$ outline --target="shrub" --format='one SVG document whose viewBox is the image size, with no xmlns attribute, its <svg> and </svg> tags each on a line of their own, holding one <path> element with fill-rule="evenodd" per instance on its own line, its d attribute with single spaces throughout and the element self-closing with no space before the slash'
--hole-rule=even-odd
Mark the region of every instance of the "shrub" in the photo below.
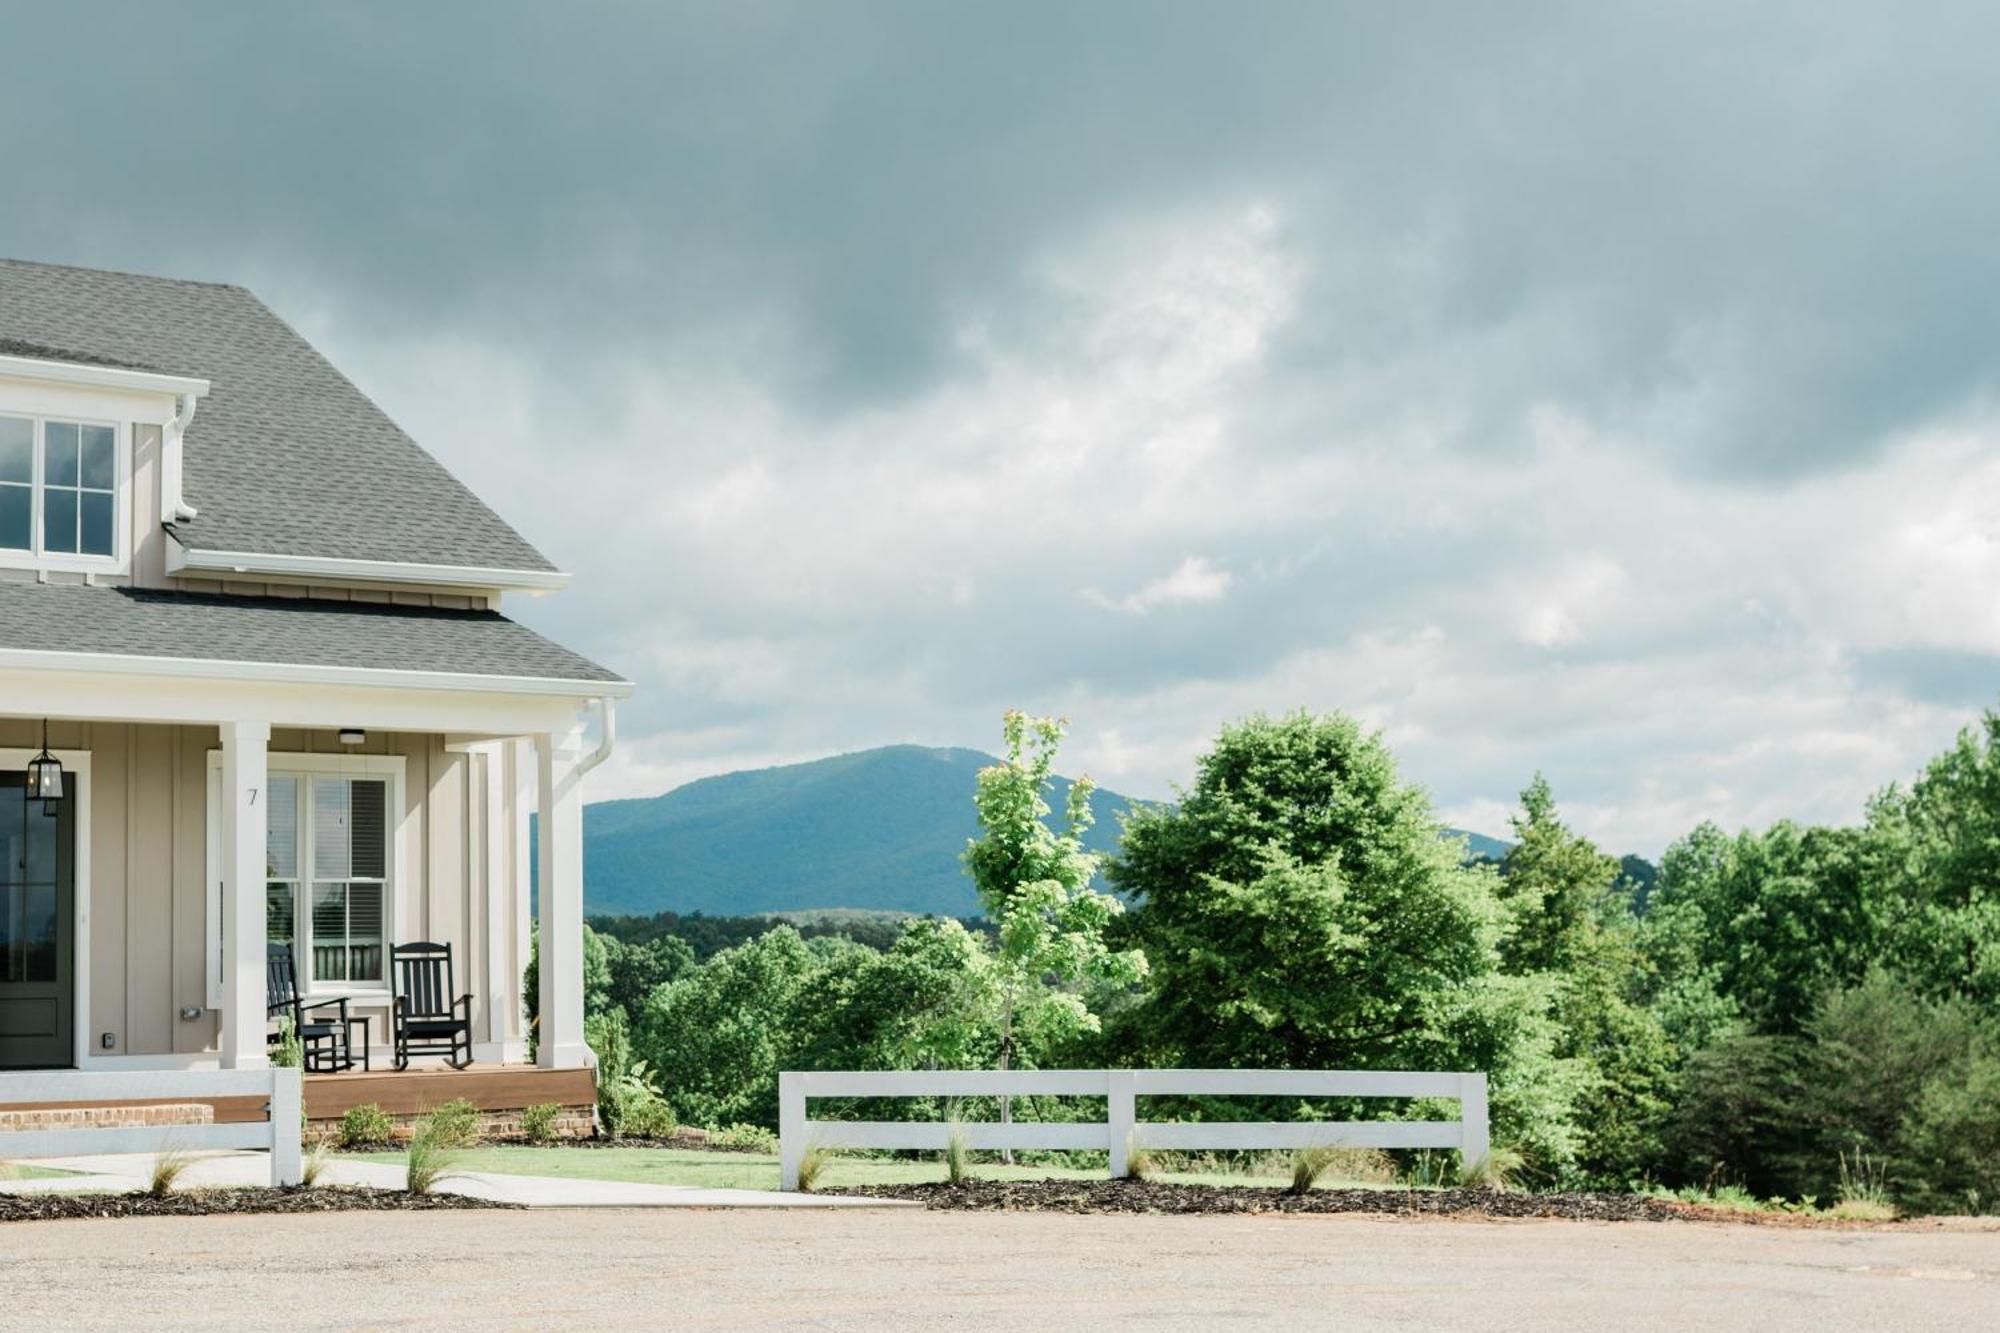
<svg viewBox="0 0 2000 1333">
<path fill-rule="evenodd" d="M 709 1130 L 707 1141 L 709 1147 L 718 1150 L 769 1154 L 778 1151 L 778 1137 L 770 1130 L 758 1125 L 739 1123 Z"/>
<path fill-rule="evenodd" d="M 1978 1213 L 2000 1210 L 2000 1054 L 1984 1052 L 1974 1055 L 1949 1076 L 1936 1078 L 1926 1086 L 1903 1126 L 1903 1147 L 1896 1169 L 1899 1200 L 1921 1210 Z"/>
<path fill-rule="evenodd" d="M 288 1014 L 281 1016 L 278 1022 L 278 1044 L 270 1059 L 272 1066 L 283 1068 L 303 1068 L 303 1046 L 292 1017 Z"/>
<path fill-rule="evenodd" d="M 545 1143 L 554 1139 L 554 1125 L 562 1110 L 559 1104 L 548 1103 L 527 1107 L 521 1113 L 520 1119 L 522 1136 L 534 1143 Z"/>
<path fill-rule="evenodd" d="M 395 1130 L 395 1122 L 378 1104 L 370 1103 L 349 1108 L 342 1116 L 338 1139 L 342 1146 L 351 1148 L 385 1144 L 392 1140 Z"/>
<path fill-rule="evenodd" d="M 480 1139 L 483 1119 L 481 1112 L 468 1098 L 456 1098 L 442 1104 L 431 1111 L 424 1123 L 441 1144 L 452 1149 L 474 1145 Z"/>
</svg>

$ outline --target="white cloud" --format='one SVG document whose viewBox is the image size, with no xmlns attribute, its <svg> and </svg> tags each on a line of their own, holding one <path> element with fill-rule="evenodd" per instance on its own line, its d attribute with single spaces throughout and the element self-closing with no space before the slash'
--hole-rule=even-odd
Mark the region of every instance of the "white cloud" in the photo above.
<svg viewBox="0 0 2000 1333">
<path fill-rule="evenodd" d="M 1581 407 L 1546 395 L 1524 414 L 1510 448 L 1470 454 L 1420 416 L 1356 426 L 1281 373 L 1277 351 L 1314 274 L 1263 205 L 1092 232 L 1024 267 L 1045 315 L 1028 326 L 965 312 L 960 373 L 921 393 L 840 417 L 801 418 L 736 359 L 638 361 L 587 387 L 540 380 L 498 348 L 467 343 L 373 346 L 355 368 L 426 440 L 581 575 L 572 591 L 515 610 L 639 678 L 620 756 L 596 779 L 596 794 L 642 794 L 696 775 L 899 740 L 991 746 L 1006 706 L 1067 713 L 1075 722 L 1068 763 L 1137 796 L 1166 796 L 1222 722 L 1248 712 L 1345 709 L 1380 729 L 1450 820 L 1495 835 L 1529 774 L 1546 771 L 1573 820 L 1617 850 L 1652 852 L 1699 821 L 1852 820 L 1869 791 L 1910 771 L 1969 716 L 1963 700 L 1934 700 L 1867 670 L 1869 653 L 2000 650 L 1999 429 L 1986 418 L 1886 441 L 1871 460 L 1782 484 L 1690 472 Z"/>
<path fill-rule="evenodd" d="M 1111 598 L 1093 589 L 1085 590 L 1086 599 L 1104 608 L 1142 616 L 1155 608 L 1220 602 L 1227 594 L 1232 580 L 1230 573 L 1205 557 L 1190 556 L 1184 558 L 1168 573 L 1149 581 L 1136 591 L 1122 598 Z"/>
</svg>

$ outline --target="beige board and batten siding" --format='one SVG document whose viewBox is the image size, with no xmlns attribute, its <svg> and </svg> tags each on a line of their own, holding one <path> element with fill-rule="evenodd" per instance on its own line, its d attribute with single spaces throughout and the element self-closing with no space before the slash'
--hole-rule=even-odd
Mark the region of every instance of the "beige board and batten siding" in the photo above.
<svg viewBox="0 0 2000 1333">
<path fill-rule="evenodd" d="M 92 1056 L 197 1056 L 217 1049 L 217 1015 L 206 1008 L 208 755 L 220 744 L 216 727 L 55 721 L 48 728 L 51 748 L 90 753 L 89 938 L 75 943 L 89 952 L 89 997 L 76 1016 Z M 284 754 L 400 755 L 404 758 L 401 881 L 394 888 L 394 940 L 427 939 L 452 943 L 459 991 L 472 994 L 475 1040 L 488 1041 L 487 949 L 497 944 L 510 985 L 501 1007 L 505 1040 L 522 1039 L 518 997 L 526 922 L 524 843 L 511 827 L 521 816 L 522 766 L 531 760 L 512 742 L 483 755 L 453 752 L 437 734 L 370 733 L 361 746 L 342 746 L 334 732 L 273 728 L 270 766 L 282 771 Z M 0 717 L 0 748 L 34 749 L 42 743 L 39 720 Z M 380 1047 L 388 1043 L 386 995 L 356 1004 L 373 1018 L 372 1040 Z M 499 783 L 499 808 L 509 836 L 488 839 L 486 784 Z M 484 896 L 489 882 L 507 897 L 500 932 L 490 932 Z M 488 847 L 499 849 L 499 866 L 489 867 Z M 178 1016 L 185 1006 L 201 1011 L 191 1020 Z"/>
</svg>

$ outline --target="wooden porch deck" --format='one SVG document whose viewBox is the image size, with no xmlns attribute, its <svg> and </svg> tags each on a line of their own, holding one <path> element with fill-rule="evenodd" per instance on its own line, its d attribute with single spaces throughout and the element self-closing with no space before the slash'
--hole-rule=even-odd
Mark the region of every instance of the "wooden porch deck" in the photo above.
<svg viewBox="0 0 2000 1333">
<path fill-rule="evenodd" d="M 476 1065 L 461 1071 L 443 1067 L 421 1067 L 402 1072 L 383 1070 L 305 1075 L 303 1104 L 308 1123 L 332 1124 L 353 1107 L 374 1104 L 399 1121 L 408 1122 L 453 1099 L 467 1099 L 493 1123 L 508 1124 L 526 1107 L 553 1104 L 564 1107 L 568 1126 L 586 1125 L 595 1103 L 594 1073 L 588 1069 L 548 1070 L 529 1065 Z M 257 1123 L 266 1119 L 266 1098 L 250 1096 L 224 1096 L 122 1101 L 116 1105 L 135 1108 L 165 1105 L 205 1104 L 213 1110 L 213 1124 Z M 10 1104 L 11 1111 L 90 1109 L 104 1105 L 94 1100 Z"/>
<path fill-rule="evenodd" d="M 306 1118 L 314 1122 L 336 1120 L 352 1107 L 374 1104 L 393 1117 L 419 1116 L 449 1101 L 463 1098 L 488 1115 L 515 1113 L 532 1106 L 554 1104 L 568 1108 L 591 1108 L 596 1100 L 593 1070 L 585 1069 L 550 1070 L 531 1065 L 474 1065 L 461 1071 L 443 1067 L 414 1067 L 406 1071 L 376 1070 L 307 1075 L 303 1083 Z"/>
</svg>

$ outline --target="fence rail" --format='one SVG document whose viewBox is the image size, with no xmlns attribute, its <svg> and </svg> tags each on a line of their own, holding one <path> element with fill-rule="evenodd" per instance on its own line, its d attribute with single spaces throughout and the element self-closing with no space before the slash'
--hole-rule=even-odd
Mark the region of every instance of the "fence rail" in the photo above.
<svg viewBox="0 0 2000 1333">
<path fill-rule="evenodd" d="M 955 1133 L 971 1149 L 1092 1149 L 1108 1151 L 1112 1178 L 1126 1176 L 1131 1147 L 1186 1150 L 1275 1149 L 1323 1146 L 1456 1149 L 1467 1167 L 1485 1161 L 1490 1151 L 1486 1074 L 1478 1073 L 1398 1071 L 1160 1070 L 1036 1070 L 1032 1071 L 786 1072 L 780 1074 L 781 1187 L 798 1188 L 800 1162 L 809 1148 L 944 1150 Z M 1426 1097 L 1458 1100 L 1461 1118 L 1455 1121 L 1281 1122 L 1150 1122 L 1136 1119 L 1138 1096 Z M 817 1098 L 894 1098 L 1035 1095 L 1106 1097 L 1105 1122 L 1044 1123 L 845 1122 L 808 1119 L 807 1101 Z"/>
<path fill-rule="evenodd" d="M 61 1104 L 82 1107 L 107 1107 L 125 1103 L 195 1102 L 227 1097 L 265 1096 L 267 1119 L 240 1123 L 172 1126 L 114 1126 L 0 1132 L 0 1159 L 28 1159 L 79 1155 L 243 1148 L 269 1150 L 272 1185 L 296 1185 L 302 1180 L 302 1075 L 295 1067 L 262 1069 L 177 1071 L 0 1073 L 0 1111 L 24 1105 Z"/>
</svg>

